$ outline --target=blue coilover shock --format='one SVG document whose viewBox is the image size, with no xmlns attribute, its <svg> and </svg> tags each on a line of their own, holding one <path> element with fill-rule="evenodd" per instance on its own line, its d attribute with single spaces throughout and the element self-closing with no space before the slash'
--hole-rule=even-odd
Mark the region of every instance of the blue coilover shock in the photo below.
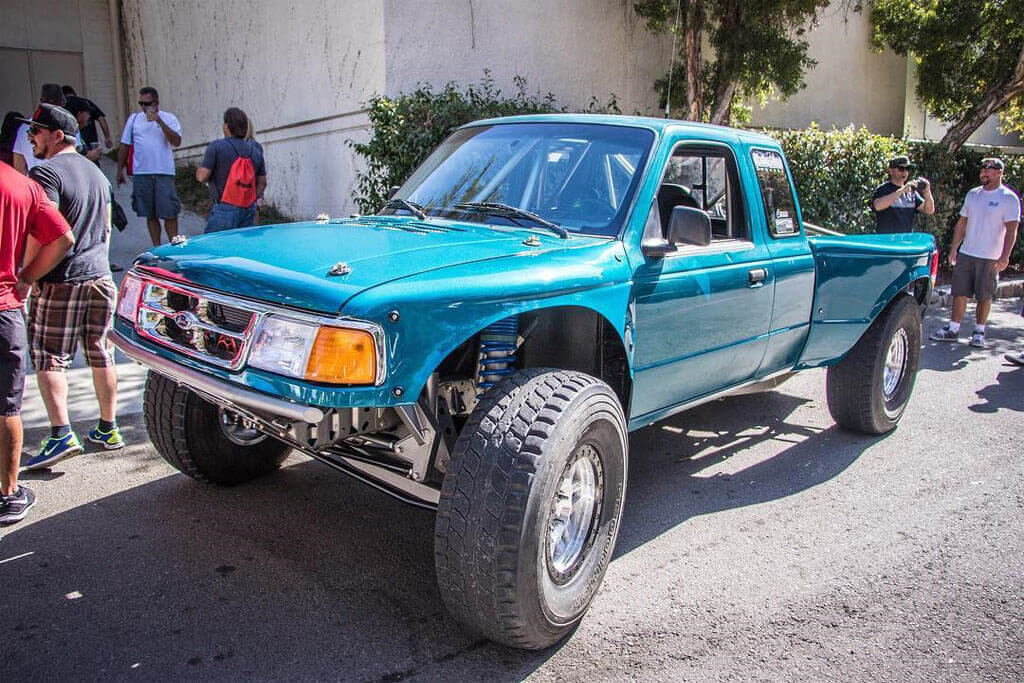
<svg viewBox="0 0 1024 683">
<path fill-rule="evenodd" d="M 490 325 L 480 333 L 480 344 L 476 376 L 478 397 L 505 377 L 515 373 L 515 367 L 518 333 L 518 316 L 513 315 Z"/>
</svg>

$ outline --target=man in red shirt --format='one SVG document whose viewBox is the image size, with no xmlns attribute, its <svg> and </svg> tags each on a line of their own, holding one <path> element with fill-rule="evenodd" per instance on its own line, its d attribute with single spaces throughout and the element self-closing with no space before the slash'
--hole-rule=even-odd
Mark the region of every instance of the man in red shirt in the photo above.
<svg viewBox="0 0 1024 683">
<path fill-rule="evenodd" d="M 33 284 L 61 261 L 75 241 L 70 226 L 47 197 L 39 185 L 5 164 L 0 164 L 0 524 L 9 524 L 22 520 L 35 502 L 35 494 L 27 488 L 18 484 L 18 471 L 23 442 L 23 432 L 20 414 L 25 378 L 25 352 L 27 348 L 27 334 L 22 304 Z"/>
</svg>

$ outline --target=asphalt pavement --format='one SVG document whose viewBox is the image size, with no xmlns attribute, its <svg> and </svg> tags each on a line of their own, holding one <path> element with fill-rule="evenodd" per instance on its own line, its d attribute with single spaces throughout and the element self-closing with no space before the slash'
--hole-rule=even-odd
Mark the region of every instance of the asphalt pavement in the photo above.
<svg viewBox="0 0 1024 683">
<path fill-rule="evenodd" d="M 433 514 L 405 506 L 299 455 L 274 475 L 234 488 L 205 487 L 172 470 L 150 446 L 133 397 L 125 411 L 124 432 L 130 447 L 119 453 L 95 450 L 23 479 L 39 493 L 39 503 L 24 522 L 0 531 L 0 680 L 521 680 L 968 680 L 1024 681 L 1024 526 L 1024 468 L 1020 438 L 1024 408 L 1024 370 L 1003 362 L 1003 353 L 1024 347 L 1020 301 L 996 301 L 986 350 L 926 341 L 917 386 L 899 429 L 882 438 L 867 438 L 837 430 L 825 407 L 823 370 L 802 373 L 773 392 L 722 399 L 633 433 L 626 507 L 615 559 L 584 623 L 565 643 L 538 654 L 510 650 L 481 640 L 447 617 L 433 580 Z M 76 413 L 76 429 L 86 430 L 92 420 L 87 405 Z M 941 309 L 925 321 L 926 334 L 945 322 Z M 32 428 L 26 443 L 42 437 L 46 429 Z"/>
</svg>

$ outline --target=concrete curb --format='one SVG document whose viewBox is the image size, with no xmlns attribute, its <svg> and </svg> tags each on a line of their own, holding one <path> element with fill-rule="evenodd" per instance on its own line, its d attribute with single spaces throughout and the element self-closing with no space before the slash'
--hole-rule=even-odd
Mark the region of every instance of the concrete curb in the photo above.
<svg viewBox="0 0 1024 683">
<path fill-rule="evenodd" d="M 1024 279 L 1014 279 L 999 282 L 993 299 L 1002 299 L 1018 297 L 1024 297 Z M 932 292 L 930 300 L 930 306 L 950 307 L 952 301 L 952 297 L 950 291 L 951 285 L 943 285 L 935 288 Z"/>
</svg>

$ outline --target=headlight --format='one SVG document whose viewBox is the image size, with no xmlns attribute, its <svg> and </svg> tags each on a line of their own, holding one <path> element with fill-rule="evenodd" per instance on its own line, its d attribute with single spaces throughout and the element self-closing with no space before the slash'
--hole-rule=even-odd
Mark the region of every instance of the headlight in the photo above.
<svg viewBox="0 0 1024 683">
<path fill-rule="evenodd" d="M 141 280 L 131 275 L 125 275 L 121 285 L 116 310 L 116 314 L 135 323 L 135 317 L 143 287 Z"/>
<path fill-rule="evenodd" d="M 249 365 L 275 373 L 322 383 L 347 384 L 372 384 L 376 381 L 377 353 L 374 337 L 364 330 L 329 326 L 321 326 L 270 315 L 264 322 L 253 346 L 249 359 Z"/>
</svg>

